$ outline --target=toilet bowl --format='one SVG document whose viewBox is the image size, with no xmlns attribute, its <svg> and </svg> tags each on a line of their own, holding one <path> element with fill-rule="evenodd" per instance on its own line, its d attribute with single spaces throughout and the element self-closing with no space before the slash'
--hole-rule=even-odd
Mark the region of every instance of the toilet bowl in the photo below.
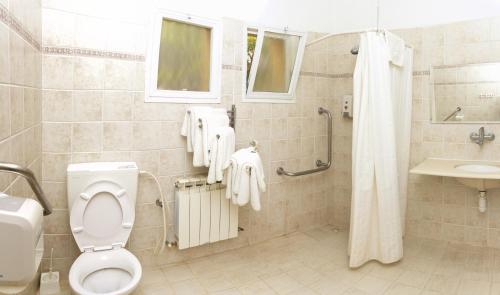
<svg viewBox="0 0 500 295">
<path fill-rule="evenodd" d="M 69 282 L 74 292 L 87 295 L 107 294 L 118 295 L 130 294 L 137 286 L 142 275 L 142 268 L 137 258 L 127 250 L 121 248 L 112 250 L 84 253 L 78 257 L 71 267 L 69 275 Z"/>
<path fill-rule="evenodd" d="M 142 275 L 142 269 L 139 261 L 133 254 L 124 248 L 128 239 L 134 223 L 137 188 L 138 169 L 135 163 L 129 162 L 107 163 L 93 163 L 73 164 L 68 166 L 68 203 L 70 210 L 70 227 L 75 240 L 82 253 L 76 260 L 71 267 L 69 275 L 69 284 L 74 292 L 81 295 L 121 295 L 130 294 L 138 285 Z"/>
</svg>

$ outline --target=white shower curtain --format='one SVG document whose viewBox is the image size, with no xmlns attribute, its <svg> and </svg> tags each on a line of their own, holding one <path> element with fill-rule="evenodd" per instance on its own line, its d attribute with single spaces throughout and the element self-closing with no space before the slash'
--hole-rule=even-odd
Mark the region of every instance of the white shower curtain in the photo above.
<svg viewBox="0 0 500 295">
<path fill-rule="evenodd" d="M 403 41 L 390 33 L 365 32 L 361 36 L 360 44 L 354 76 L 352 171 L 352 193 L 349 249 L 350 267 L 357 267 L 371 260 L 377 260 L 383 263 L 391 263 L 400 260 L 403 254 L 402 241 L 406 203 L 407 176 L 409 161 L 409 148 L 411 124 L 411 108 L 412 50 L 406 48 Z"/>
</svg>

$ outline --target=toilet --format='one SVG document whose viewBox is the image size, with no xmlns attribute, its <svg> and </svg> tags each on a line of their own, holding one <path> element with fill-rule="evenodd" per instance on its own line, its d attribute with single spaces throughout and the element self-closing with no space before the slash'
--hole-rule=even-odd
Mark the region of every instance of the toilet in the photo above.
<svg viewBox="0 0 500 295">
<path fill-rule="evenodd" d="M 68 199 L 68 205 L 70 213 L 70 227 L 75 240 L 82 254 L 72 264 L 69 274 L 69 282 L 72 289 L 75 293 L 83 295 L 106 294 L 118 295 L 129 294 L 138 286 L 142 273 L 142 267 L 137 258 L 130 252 L 125 247 L 134 223 L 138 176 L 138 168 L 135 162 L 98 162 L 92 163 L 70 164 L 67 169 Z"/>
</svg>

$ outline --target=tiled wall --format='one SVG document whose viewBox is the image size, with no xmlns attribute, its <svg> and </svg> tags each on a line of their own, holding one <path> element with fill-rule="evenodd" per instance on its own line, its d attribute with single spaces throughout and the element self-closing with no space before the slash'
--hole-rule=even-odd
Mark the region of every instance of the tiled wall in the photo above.
<svg viewBox="0 0 500 295">
<path fill-rule="evenodd" d="M 0 162 L 14 162 L 30 168 L 40 179 L 41 171 L 41 69 L 41 53 L 40 49 L 41 37 L 41 8 L 39 0 L 26 0 L 12 1 L 1 0 L 0 5 Z M 11 174 L 0 173 L 0 191 L 19 196 L 33 196 L 27 183 L 23 178 L 15 177 Z M 25 290 L 25 294 L 34 294 L 35 282 Z"/>
<path fill-rule="evenodd" d="M 469 140 L 469 133 L 476 130 L 482 125 L 474 124 L 430 124 L 429 68 L 431 64 L 437 66 L 448 66 L 469 63 L 498 62 L 500 58 L 500 18 L 495 18 L 431 27 L 393 31 L 407 41 L 414 49 L 413 107 L 411 151 L 411 168 L 428 157 L 438 157 L 464 159 L 499 159 L 500 142 L 487 142 L 481 147 Z M 449 178 L 410 175 L 407 218 L 407 235 L 424 237 L 474 245 L 500 247 L 500 190 L 492 190 L 488 191 L 488 209 L 486 213 L 479 213 L 477 207 L 477 192 L 464 186 Z M 336 118 L 334 132 L 334 178 L 335 186 L 333 202 L 329 207 L 333 214 L 334 224 L 340 227 L 348 227 L 350 209 L 351 179 L 351 136 L 352 128 L 349 120 Z M 329 39 L 330 48 L 329 59 L 339 65 L 338 73 L 352 74 L 354 66 L 347 54 L 350 48 L 358 42 L 355 35 L 339 35 Z M 342 93 L 352 93 L 352 78 L 339 78 L 334 81 L 335 101 L 338 105 Z M 487 132 L 500 133 L 499 124 L 489 124 L 485 126 Z"/>
<path fill-rule="evenodd" d="M 126 11 L 131 8 L 126 4 L 117 6 L 107 15 L 96 15 L 103 9 L 93 10 L 85 6 L 86 1 L 80 1 L 80 6 L 65 6 L 65 2 L 46 1 L 43 8 L 43 93 L 42 116 L 43 186 L 55 207 L 54 214 L 47 218 L 46 248 L 54 247 L 57 268 L 65 275 L 79 253 L 69 229 L 65 168 L 70 163 L 93 161 L 136 161 L 141 170 L 147 170 L 158 176 L 172 208 L 174 191 L 173 182 L 176 177 L 206 172 L 191 166 L 192 158 L 186 151 L 184 138 L 179 135 L 180 127 L 187 105 L 167 103 L 144 103 L 144 60 L 146 28 L 146 20 Z M 237 239 L 182 251 L 169 249 L 155 257 L 153 251 L 161 232 L 161 209 L 154 204 L 159 193 L 152 179 L 141 175 L 136 208 L 136 218 L 133 232 L 129 241 L 129 248 L 140 258 L 142 265 L 161 264 L 200 256 L 257 242 L 297 230 L 327 223 L 327 199 L 332 197 L 332 171 L 303 178 L 286 178 L 277 176 L 275 170 L 280 165 L 292 170 L 313 168 L 316 158 L 326 159 L 326 118 L 316 114 L 319 106 L 332 107 L 330 89 L 334 77 L 315 74 L 322 71 L 312 66 L 326 64 L 326 56 L 317 56 L 323 60 L 306 60 L 298 87 L 298 99 L 296 104 L 241 103 L 244 25 L 239 21 L 224 19 L 222 87 L 222 106 L 229 107 L 234 100 L 237 107 L 236 134 L 238 147 L 246 147 L 253 138 L 259 142 L 259 151 L 264 162 L 268 191 L 262 195 L 263 207 L 259 213 L 245 207 L 240 208 L 239 225 L 245 229 Z"/>
</svg>

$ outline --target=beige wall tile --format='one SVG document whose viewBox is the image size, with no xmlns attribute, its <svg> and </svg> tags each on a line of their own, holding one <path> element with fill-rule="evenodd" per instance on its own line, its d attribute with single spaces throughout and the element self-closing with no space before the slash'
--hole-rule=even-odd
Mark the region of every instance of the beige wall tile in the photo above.
<svg viewBox="0 0 500 295">
<path fill-rule="evenodd" d="M 102 107 L 103 95 L 101 91 L 74 91 L 72 95 L 73 97 L 73 120 L 77 122 L 96 121 L 102 121 Z"/>
<path fill-rule="evenodd" d="M 102 123 L 73 123 L 72 128 L 72 137 L 71 148 L 72 152 L 98 152 L 102 150 Z"/>
<path fill-rule="evenodd" d="M 133 146 L 133 124 L 130 122 L 103 122 L 103 150 L 108 151 L 131 150 Z"/>
<path fill-rule="evenodd" d="M 6 83 L 10 83 L 10 62 L 11 64 L 10 55 L 10 50 L 9 31 L 8 27 L 2 23 L 0 26 L 0 82 Z"/>
<path fill-rule="evenodd" d="M 0 140 L 4 139 L 11 135 L 11 106 L 10 108 L 11 101 L 10 92 L 10 88 L 6 86 L 0 86 Z"/>
<path fill-rule="evenodd" d="M 72 123 L 43 123 L 42 128 L 42 148 L 43 152 L 51 152 L 68 153 L 71 151 Z"/>
<path fill-rule="evenodd" d="M 74 120 L 73 113 L 73 100 L 71 91 L 63 91 L 45 90 L 42 94 L 42 115 L 43 121 L 48 122 L 70 122 Z"/>
<path fill-rule="evenodd" d="M 67 89 L 69 90 L 73 89 L 74 83 L 74 76 L 73 72 L 74 58 L 72 57 L 65 56 L 47 55 L 43 55 L 42 62 L 43 69 L 43 73 L 42 81 L 44 89 L 52 89 L 63 90 Z"/>
<path fill-rule="evenodd" d="M 20 131 L 24 128 L 24 92 L 23 88 L 19 87 L 11 87 L 10 92 L 10 106 L 11 110 L 10 114 L 11 118 L 11 129 L 12 135 Z"/>
<path fill-rule="evenodd" d="M 103 121 L 132 121 L 132 115 L 133 93 L 129 92 L 120 92 L 122 91 L 114 92 L 109 92 L 107 91 L 103 93 Z"/>
</svg>

